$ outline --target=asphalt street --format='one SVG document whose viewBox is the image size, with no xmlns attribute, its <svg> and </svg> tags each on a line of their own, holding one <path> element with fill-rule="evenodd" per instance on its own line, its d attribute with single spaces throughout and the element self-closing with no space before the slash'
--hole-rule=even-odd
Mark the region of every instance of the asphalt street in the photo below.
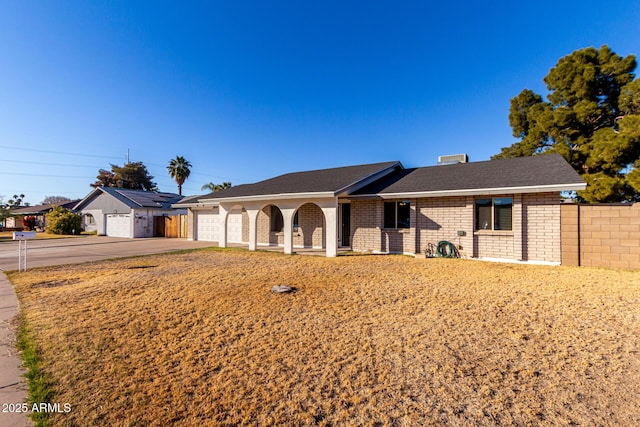
<svg viewBox="0 0 640 427">
<path fill-rule="evenodd" d="M 213 242 L 191 241 L 174 238 L 147 238 L 133 239 L 98 236 L 87 236 L 75 238 L 32 240 L 27 241 L 27 268 L 67 264 L 73 264 L 112 258 L 170 252 L 179 250 L 199 248 L 214 246 Z M 0 269 L 5 271 L 18 269 L 19 251 L 19 241 L 5 241 L 0 243 Z"/>
</svg>

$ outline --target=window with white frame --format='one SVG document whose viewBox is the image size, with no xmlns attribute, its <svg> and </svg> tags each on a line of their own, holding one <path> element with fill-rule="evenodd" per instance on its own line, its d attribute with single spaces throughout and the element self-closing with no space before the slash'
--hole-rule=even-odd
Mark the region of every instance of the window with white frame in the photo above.
<svg viewBox="0 0 640 427">
<path fill-rule="evenodd" d="M 384 228 L 394 228 L 401 229 L 410 228 L 410 200 L 404 200 L 402 201 L 384 202 Z"/>
<path fill-rule="evenodd" d="M 85 224 L 90 225 L 94 225 L 95 223 L 95 219 L 93 215 L 91 214 L 85 214 Z"/>
<path fill-rule="evenodd" d="M 475 200 L 475 230 L 501 230 L 508 231 L 512 230 L 512 221 L 513 199 L 510 197 L 498 197 L 494 198 L 483 198 Z"/>
</svg>

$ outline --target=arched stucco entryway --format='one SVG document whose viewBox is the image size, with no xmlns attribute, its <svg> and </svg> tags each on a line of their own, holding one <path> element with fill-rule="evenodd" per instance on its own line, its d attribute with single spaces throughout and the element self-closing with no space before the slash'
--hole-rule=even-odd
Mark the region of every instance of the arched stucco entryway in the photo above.
<svg viewBox="0 0 640 427">
<path fill-rule="evenodd" d="M 325 218 L 322 209 L 314 203 L 305 203 L 296 210 L 293 217 L 292 232 L 293 230 L 293 247 L 320 249 L 326 248 Z"/>
<path fill-rule="evenodd" d="M 248 218 L 248 232 L 249 250 L 255 250 L 262 244 L 282 246 L 285 254 L 293 254 L 294 246 L 300 248 L 307 247 L 325 249 L 326 256 L 334 258 L 337 254 L 337 241 L 338 237 L 337 220 L 338 203 L 336 198 L 315 199 L 284 199 L 265 202 L 248 202 L 242 203 Z M 220 206 L 221 221 L 225 221 L 226 215 L 235 205 L 222 202 Z M 221 235 L 220 246 L 225 248 L 227 241 Z M 281 214 L 283 227 L 282 231 L 276 231 L 276 227 L 279 227 Z"/>
</svg>

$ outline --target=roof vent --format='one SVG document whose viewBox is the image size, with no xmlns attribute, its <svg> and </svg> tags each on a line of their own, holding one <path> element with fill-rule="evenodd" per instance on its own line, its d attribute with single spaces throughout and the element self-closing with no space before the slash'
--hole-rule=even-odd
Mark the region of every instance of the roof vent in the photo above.
<svg viewBox="0 0 640 427">
<path fill-rule="evenodd" d="M 468 160 L 468 155 L 466 154 L 457 154 L 453 155 L 449 155 L 439 156 L 438 159 L 438 165 L 444 165 L 460 163 L 466 163 L 470 160 Z"/>
</svg>

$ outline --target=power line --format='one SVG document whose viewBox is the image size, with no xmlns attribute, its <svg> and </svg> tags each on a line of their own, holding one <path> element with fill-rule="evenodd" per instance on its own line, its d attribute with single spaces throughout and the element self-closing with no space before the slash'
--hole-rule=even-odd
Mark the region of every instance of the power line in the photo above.
<svg viewBox="0 0 640 427">
<path fill-rule="evenodd" d="M 9 172 L 11 173 L 5 172 L 0 172 L 0 175 L 17 176 L 23 176 L 40 177 L 61 178 L 81 178 L 86 179 L 87 177 L 86 175 L 82 176 L 56 175 L 44 174 L 37 174 L 19 173 Z"/>
<path fill-rule="evenodd" d="M 70 164 L 43 162 L 38 162 L 19 160 L 0 160 L 0 162 L 29 164 L 53 166 L 72 167 L 82 167 L 108 170 L 107 168 L 99 166 Z M 62 152 L 45 150 L 27 149 L 4 146 L 0 145 L 0 148 L 36 152 L 55 154 L 80 156 L 85 157 L 102 158 L 113 159 L 113 157 L 83 154 Z M 213 178 L 217 179 L 233 181 L 243 183 L 249 182 L 244 179 L 237 178 L 226 176 L 214 175 L 198 172 L 192 172 L 190 176 L 196 176 L 205 177 L 209 179 Z M 166 166 L 141 161 L 146 166 L 153 166 L 165 169 Z"/>
<path fill-rule="evenodd" d="M 88 154 L 72 153 L 64 152 L 49 150 L 44 150 L 28 148 L 21 148 L 1 145 L 0 144 L 0 148 L 5 149 L 21 151 L 32 152 L 36 152 L 52 154 L 68 155 L 86 157 L 112 159 L 115 158 L 112 156 L 94 155 Z"/>
<path fill-rule="evenodd" d="M 19 160 L 6 160 L 0 159 L 0 162 L 10 163 L 31 164 L 37 165 L 56 166 L 70 167 L 89 168 L 99 168 L 101 167 L 88 165 L 70 164 L 53 163 L 47 162 L 39 162 Z"/>
</svg>

